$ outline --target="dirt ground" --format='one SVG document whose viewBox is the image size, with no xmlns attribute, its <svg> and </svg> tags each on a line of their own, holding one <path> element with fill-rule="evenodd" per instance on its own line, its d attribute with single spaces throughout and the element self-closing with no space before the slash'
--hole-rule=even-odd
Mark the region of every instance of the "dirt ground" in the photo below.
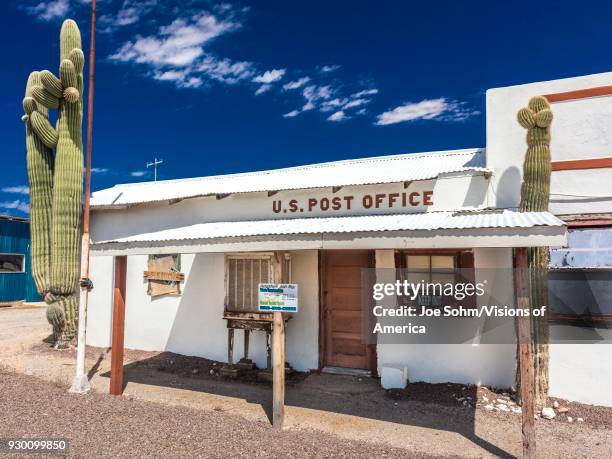
<svg viewBox="0 0 612 459">
<path fill-rule="evenodd" d="M 368 457 L 383 455 L 390 457 L 518 457 L 521 453 L 520 415 L 509 394 L 487 388 L 452 384 L 412 384 L 404 391 L 383 391 L 377 379 L 321 374 L 296 375 L 286 390 L 286 437 L 264 448 L 244 431 L 252 431 L 256 437 L 268 438 L 271 400 L 271 387 L 252 378 L 241 381 L 228 381 L 218 375 L 219 362 L 167 353 L 127 351 L 125 358 L 125 389 L 123 398 L 108 396 L 110 353 L 107 349 L 88 348 L 87 366 L 95 394 L 84 396 L 67 395 L 62 389 L 69 386 L 73 375 L 74 350 L 55 351 L 42 341 L 49 333 L 42 309 L 37 320 L 24 312 L 23 321 L 18 320 L 19 313 L 5 322 L 5 309 L 0 311 L 0 324 L 11 323 L 16 332 L 5 331 L 0 337 L 0 364 L 12 371 L 51 381 L 48 387 L 51 404 L 44 410 L 53 410 L 53 403 L 66 404 L 75 416 L 83 410 L 97 420 L 109 417 L 109 406 L 118 411 L 117 423 L 125 422 L 129 429 L 113 431 L 104 437 L 112 440 L 120 448 L 129 446 L 131 439 L 146 439 L 160 454 L 147 450 L 152 455 L 164 455 L 172 445 L 189 456 L 208 455 L 235 455 L 248 444 L 254 445 L 250 453 L 261 451 L 273 456 L 341 456 Z M 536 421 L 538 457 L 608 457 L 612 448 L 612 409 L 559 401 L 560 407 L 569 409 L 551 421 L 542 419 Z M 25 421 L 6 417 L 0 424 L 28 426 L 44 398 L 45 385 L 39 380 L 5 372 L 2 376 L 3 393 L 17 402 Z M 94 445 L 90 437 L 77 435 L 72 444 L 77 457 L 82 448 L 94 448 L 102 457 L 113 451 L 108 444 Z M 176 421 L 181 424 L 162 440 L 149 440 L 149 431 L 159 436 L 160 429 L 167 429 L 164 412 L 173 413 L 172 430 Z M 179 449 L 192 441 L 184 427 L 197 425 L 199 444 L 188 450 Z M 208 429 L 215 429 L 229 434 L 212 438 Z M 507 405 L 508 410 L 488 409 L 488 405 Z M 5 427 L 0 427 L 0 437 L 6 437 Z M 23 328 L 24 321 L 29 323 L 28 333 Z M 132 436 L 128 431 L 133 428 L 139 434 Z M 226 450 L 222 448 L 223 442 L 229 442 Z M 145 415 L 146 410 L 157 414 Z M 142 417 L 144 423 L 135 422 Z"/>
<path fill-rule="evenodd" d="M 276 432 L 265 422 L 250 422 L 239 416 L 180 407 L 168 407 L 160 404 L 136 400 L 130 397 L 115 397 L 99 394 L 81 396 L 68 394 L 62 387 L 57 387 L 37 378 L 0 371 L 0 386 L 6 396 L 0 398 L 0 429 L 2 438 L 62 438 L 68 440 L 67 457 L 184 457 L 296 457 L 399 457 L 405 453 L 401 449 L 366 442 L 342 440 L 332 435 L 310 430 L 295 430 Z M 417 457 L 432 457 L 421 454 Z M 40 457 L 39 453 L 31 457 Z"/>
</svg>

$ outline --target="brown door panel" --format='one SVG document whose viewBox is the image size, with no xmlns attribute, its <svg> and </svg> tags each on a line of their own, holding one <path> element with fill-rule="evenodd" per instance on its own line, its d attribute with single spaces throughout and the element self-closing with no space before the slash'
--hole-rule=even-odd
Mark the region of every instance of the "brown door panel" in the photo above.
<svg viewBox="0 0 612 459">
<path fill-rule="evenodd" d="M 340 332 L 346 332 L 361 333 L 361 315 L 360 311 L 332 311 L 330 315 L 331 317 L 331 333 Z"/>
<path fill-rule="evenodd" d="M 369 367 L 366 356 L 361 356 L 342 354 L 334 354 L 334 363 L 329 365 L 349 368 L 368 369 Z"/>
<path fill-rule="evenodd" d="M 332 288 L 329 294 L 329 301 L 333 306 L 333 310 L 361 310 L 361 291 L 353 288 Z"/>
<path fill-rule="evenodd" d="M 323 259 L 325 264 L 324 269 L 323 288 L 324 306 L 324 338 L 323 342 L 325 346 L 324 359 L 324 365 L 352 368 L 375 369 L 376 362 L 372 357 L 372 350 L 362 342 L 361 331 L 361 285 L 362 269 L 372 267 L 373 251 L 326 251 Z"/>
<path fill-rule="evenodd" d="M 360 288 L 361 280 L 361 270 L 362 266 L 356 265 L 358 266 L 338 266 L 330 267 L 328 274 L 331 282 L 334 287 L 339 287 Z"/>
</svg>

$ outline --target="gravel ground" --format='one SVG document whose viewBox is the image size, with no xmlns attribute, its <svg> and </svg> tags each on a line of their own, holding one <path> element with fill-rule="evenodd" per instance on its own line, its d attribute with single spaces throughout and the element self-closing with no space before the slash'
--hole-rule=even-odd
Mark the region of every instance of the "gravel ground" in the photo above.
<svg viewBox="0 0 612 459">
<path fill-rule="evenodd" d="M 247 421 L 239 417 L 217 412 L 209 412 L 179 407 L 170 407 L 158 404 L 99 394 L 85 396 L 69 395 L 65 390 L 30 376 L 20 375 L 0 370 L 0 385 L 2 392 L 0 399 L 0 437 L 63 437 L 69 439 L 68 457 L 333 457 L 428 457 L 411 455 L 405 450 L 363 442 L 343 440 L 327 434 L 310 430 L 277 432 L 263 423 Z"/>
</svg>

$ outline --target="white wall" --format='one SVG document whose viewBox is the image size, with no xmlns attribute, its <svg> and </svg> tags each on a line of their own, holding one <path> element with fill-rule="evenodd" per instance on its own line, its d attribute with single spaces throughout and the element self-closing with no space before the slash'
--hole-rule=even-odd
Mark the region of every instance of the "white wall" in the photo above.
<svg viewBox="0 0 612 459">
<path fill-rule="evenodd" d="M 507 388 L 513 385 L 516 365 L 515 352 L 516 344 L 479 344 L 476 338 L 471 344 L 378 344 L 377 348 L 379 373 L 382 365 L 398 365 L 407 367 L 409 381 L 421 381 L 434 383 L 449 382 L 472 384 L 478 383 L 495 387 Z M 485 279 L 478 279 L 478 269 L 483 269 L 482 273 L 489 273 L 494 269 L 504 269 L 512 268 L 511 249 L 474 249 L 477 283 Z M 512 304 L 514 297 L 512 282 L 502 275 L 487 280 L 495 284 L 490 288 L 495 291 L 497 299 Z M 376 257 L 377 267 L 394 268 L 393 251 L 377 251 Z M 432 327 L 428 329 L 428 333 L 444 333 Z M 475 319 L 462 318 L 457 320 L 466 321 L 475 321 Z M 440 343 L 446 339 L 440 334 Z M 514 326 L 507 320 L 507 326 Z M 478 323 L 474 322 L 475 328 L 478 329 Z M 475 329 L 475 337 L 479 334 Z"/>
<path fill-rule="evenodd" d="M 488 89 L 486 97 L 487 149 L 487 166 L 494 170 L 489 202 L 500 207 L 516 207 L 519 203 L 523 161 L 526 150 L 526 131 L 516 122 L 516 115 L 519 109 L 526 106 L 530 98 L 537 95 L 549 94 L 602 86 L 612 85 L 612 72 L 501 88 Z M 585 159 L 610 156 L 610 146 L 612 142 L 612 96 L 552 103 L 554 118 L 551 129 L 551 153 L 553 161 L 576 159 Z M 558 214 L 612 211 L 612 199 L 579 198 L 582 196 L 612 196 L 612 169 L 553 172 L 551 180 L 551 211 Z M 578 196 L 561 196 L 561 194 L 572 194 Z"/>
<path fill-rule="evenodd" d="M 550 386 L 549 391 L 551 396 L 597 405 L 612 406 L 612 329 L 597 329 L 597 334 L 607 342 L 601 343 L 555 343 L 550 345 L 549 380 Z M 566 336 L 570 334 L 593 334 L 592 330 L 566 325 L 551 325 L 551 335 L 553 342 L 556 335 L 562 333 Z"/>
<path fill-rule="evenodd" d="M 111 342 L 114 276 L 114 261 L 113 257 L 90 257 L 90 277 L 94 283 L 94 287 L 89 294 L 88 305 L 87 330 L 87 343 L 91 345 L 102 347 L 110 347 Z"/>
<path fill-rule="evenodd" d="M 225 255 L 221 253 L 213 254 L 181 255 L 181 271 L 185 273 L 185 281 L 182 285 L 182 295 L 153 298 L 147 295 L 147 284 L 142 277 L 147 263 L 147 256 L 128 256 L 126 299 L 125 348 L 153 351 L 168 351 L 186 355 L 198 356 L 220 361 L 227 361 L 227 333 L 226 322 L 222 317 L 224 306 L 224 281 Z M 316 251 L 292 252 L 292 270 L 293 280 L 300 285 L 299 294 L 300 310 L 289 323 L 287 329 L 287 361 L 297 369 L 303 371 L 318 368 L 318 255 Z M 113 274 L 111 257 L 94 257 L 91 267 L 91 275 L 95 288 L 90 297 L 88 328 L 88 344 L 103 347 L 109 346 L 112 326 L 112 294 Z M 253 332 L 249 356 L 262 368 L 266 367 L 265 332 Z M 243 332 L 235 331 L 234 358 L 235 362 L 243 356 Z"/>
</svg>

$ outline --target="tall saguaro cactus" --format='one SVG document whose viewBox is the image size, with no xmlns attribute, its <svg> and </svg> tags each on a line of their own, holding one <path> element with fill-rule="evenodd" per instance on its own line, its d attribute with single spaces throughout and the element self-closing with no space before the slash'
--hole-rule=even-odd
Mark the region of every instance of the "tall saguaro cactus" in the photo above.
<svg viewBox="0 0 612 459">
<path fill-rule="evenodd" d="M 517 116 L 519 124 L 527 130 L 527 150 L 523 167 L 523 180 L 521 191 L 520 211 L 527 212 L 548 211 L 550 192 L 551 160 L 550 143 L 551 138 L 550 127 L 553 117 L 548 101 L 545 97 L 537 96 L 530 100 L 527 108 L 520 109 Z M 547 270 L 549 262 L 549 247 L 533 247 L 528 249 L 528 259 L 530 278 L 530 303 L 532 308 L 547 306 L 545 315 L 541 317 L 532 317 L 532 329 L 533 341 L 535 402 L 539 406 L 543 406 L 548 398 L 549 378 L 548 366 L 549 362 L 548 291 L 548 279 Z"/>
<path fill-rule="evenodd" d="M 79 278 L 81 218 L 82 211 L 83 173 L 82 119 L 83 109 L 83 75 L 84 57 L 81 47 L 80 32 L 74 20 L 65 20 L 60 31 L 60 58 L 59 79 L 47 70 L 30 73 L 23 103 L 25 113 L 27 158 L 30 193 L 32 253 L 33 276 L 38 290 L 53 311 L 54 327 L 61 323 L 61 340 L 64 344 L 75 336 L 77 320 L 78 302 L 77 290 Z M 48 109 L 58 109 L 58 117 L 55 129 L 49 121 Z M 63 317 L 59 317 L 58 308 L 63 312 Z M 52 149 L 56 150 L 54 158 Z"/>
</svg>

